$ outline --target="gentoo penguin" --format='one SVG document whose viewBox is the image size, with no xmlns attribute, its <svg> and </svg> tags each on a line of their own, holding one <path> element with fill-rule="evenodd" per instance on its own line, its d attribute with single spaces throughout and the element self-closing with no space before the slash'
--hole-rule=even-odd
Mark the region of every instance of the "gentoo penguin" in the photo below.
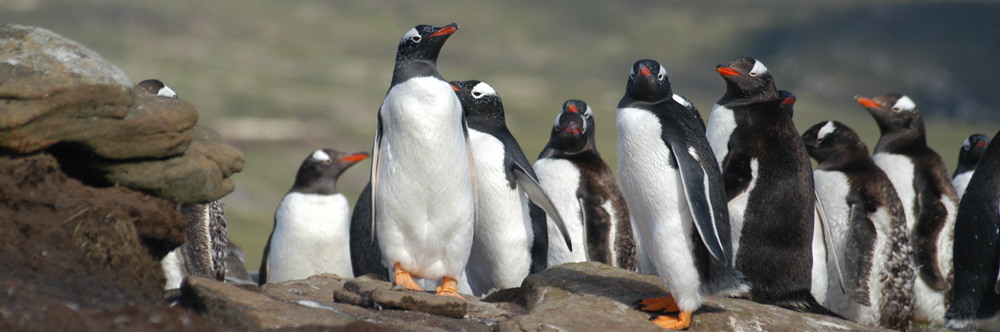
<svg viewBox="0 0 1000 332">
<path fill-rule="evenodd" d="M 748 286 L 741 273 L 732 267 L 729 220 L 725 204 L 725 191 L 719 170 L 698 120 L 686 106 L 679 103 L 673 93 L 665 70 L 655 60 L 638 60 L 632 68 L 625 93 L 618 105 L 617 115 L 619 172 L 622 182 L 622 189 L 644 249 L 670 292 L 666 297 L 642 300 L 643 310 L 652 311 L 679 312 L 677 317 L 659 316 L 653 322 L 664 328 L 679 330 L 690 326 L 692 313 L 700 307 L 705 296 L 720 293 L 736 295 L 747 291 Z"/>
<path fill-rule="evenodd" d="M 997 238 L 1000 233 L 1000 145 L 995 143 L 1000 135 L 999 131 L 983 154 L 977 170 L 973 175 L 966 192 L 959 206 L 954 233 L 954 283 L 953 300 L 945 315 L 946 327 L 956 330 L 1000 331 L 1000 279 L 998 273 L 1000 262 L 1000 243 Z"/>
<path fill-rule="evenodd" d="M 378 112 L 378 123 L 373 147 L 371 176 L 373 225 L 385 266 L 393 269 L 394 284 L 413 290 L 422 290 L 411 277 L 434 280 L 442 279 L 442 286 L 437 289 L 437 294 L 465 299 L 457 293 L 457 281 L 464 271 L 472 246 L 476 198 L 475 180 L 462 106 L 452 87 L 437 70 L 436 61 L 441 48 L 450 35 L 459 28 L 455 23 L 442 27 L 419 25 L 405 33 L 399 44 L 390 88 Z"/>
<path fill-rule="evenodd" d="M 809 157 L 787 110 L 782 107 L 781 99 L 772 77 L 764 63 L 749 57 L 740 57 L 725 65 L 718 65 L 716 69 L 726 83 L 727 91 L 713 108 L 707 127 L 707 138 L 721 166 L 729 207 L 736 268 L 743 272 L 752 285 L 749 298 L 760 303 L 773 304 L 797 311 L 835 315 L 818 303 L 812 292 L 826 290 L 825 278 L 813 278 L 813 274 L 825 275 L 825 255 L 813 255 L 814 250 L 821 250 L 823 241 L 815 241 L 814 226 L 814 211 L 815 197 Z"/>
<path fill-rule="evenodd" d="M 346 278 L 353 278 L 349 244 L 349 206 L 346 198 L 336 190 L 336 182 L 342 172 L 354 164 L 367 158 L 369 154 L 361 152 L 349 154 L 330 149 L 319 149 L 308 156 L 301 164 L 292 187 L 282 200 L 275 213 L 273 229 L 264 248 L 258 276 L 258 284 L 273 283 L 303 279 L 322 273 L 330 273 Z"/>
<path fill-rule="evenodd" d="M 826 121 L 812 126 L 801 136 L 810 156 L 819 163 L 813 174 L 817 193 L 823 204 L 832 237 L 833 248 L 844 267 L 848 294 L 843 293 L 837 283 L 830 283 L 827 300 L 831 310 L 859 323 L 872 324 L 891 329 L 905 330 L 909 328 L 913 313 L 913 284 L 915 280 L 915 270 L 910 259 L 912 253 L 902 205 L 889 179 L 870 157 L 867 147 L 853 130 L 836 121 Z M 839 276 L 830 263 L 828 280 L 836 280 Z"/>
<path fill-rule="evenodd" d="M 571 262 L 595 261 L 632 271 L 636 271 L 636 244 L 627 205 L 610 167 L 605 163 L 596 149 L 595 136 L 595 124 L 592 109 L 581 100 L 567 100 L 556 117 L 549 141 L 538 157 L 534 167 L 540 183 L 555 203 L 566 224 L 571 240 L 584 250 L 571 251 L 551 233 L 549 237 L 548 257 L 549 267 Z M 549 232 L 556 232 L 554 221 L 550 219 L 548 224 Z"/>
<path fill-rule="evenodd" d="M 789 114 L 789 118 L 793 117 L 794 109 L 794 105 L 797 100 L 796 96 L 790 92 L 782 90 L 778 90 L 779 95 L 781 107 Z"/>
<path fill-rule="evenodd" d="M 963 142 L 959 153 L 959 157 L 957 167 L 952 177 L 952 183 L 956 190 L 957 197 L 961 199 L 976 168 L 989 142 L 989 138 L 982 134 L 972 134 Z"/>
<path fill-rule="evenodd" d="M 915 285 L 916 301 L 914 317 L 917 321 L 932 322 L 942 324 L 945 310 L 950 303 L 950 294 L 952 262 L 952 244 L 958 201 L 955 189 L 952 185 L 941 157 L 927 146 L 924 123 L 912 99 L 904 95 L 893 93 L 870 99 L 859 96 L 855 98 L 873 117 L 881 130 L 881 136 L 874 150 L 873 160 L 888 176 L 897 192 L 905 210 L 910 238 L 914 253 L 913 258 L 919 277 Z"/>
<path fill-rule="evenodd" d="M 206 203 L 197 203 L 181 204 L 177 209 L 188 218 L 188 225 L 185 234 L 185 243 L 167 254 L 161 262 L 166 279 L 165 289 L 174 289 L 179 288 L 184 278 L 189 275 L 195 275 L 220 281 L 224 281 L 226 277 L 228 254 L 227 222 L 221 199 Z M 148 79 L 137 84 L 136 88 L 141 91 L 161 97 L 178 99 L 177 93 L 158 79 Z"/>
<path fill-rule="evenodd" d="M 493 87 L 482 81 L 453 81 L 452 85 L 463 107 L 467 124 L 477 183 L 478 201 L 473 242 L 468 264 L 465 269 L 472 294 L 480 297 L 499 289 L 519 287 L 527 274 L 540 272 L 546 268 L 549 237 L 545 215 L 529 215 L 529 198 L 539 206 L 549 211 L 558 228 L 555 232 L 563 237 L 556 240 L 569 242 L 563 222 L 550 198 L 539 185 L 535 173 L 516 140 L 506 126 L 502 101 Z"/>
</svg>

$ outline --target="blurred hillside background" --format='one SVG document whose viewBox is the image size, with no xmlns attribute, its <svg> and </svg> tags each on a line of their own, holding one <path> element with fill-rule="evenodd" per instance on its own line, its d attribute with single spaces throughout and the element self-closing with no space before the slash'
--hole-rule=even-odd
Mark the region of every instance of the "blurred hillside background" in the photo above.
<svg viewBox="0 0 1000 332">
<path fill-rule="evenodd" d="M 707 121 L 710 109 L 726 89 L 714 67 L 740 56 L 753 56 L 768 66 L 778 86 L 799 96 L 794 119 L 800 132 L 823 120 L 837 119 L 858 131 L 871 150 L 878 140 L 878 128 L 853 96 L 902 92 L 914 98 L 925 117 L 930 144 L 954 170 L 961 141 L 976 131 L 992 136 L 1000 127 L 1000 85 L 997 81 L 1000 35 L 1000 2 L 830 1 L 558 1 L 492 0 L 436 2 L 387 0 L 271 1 L 0 0 L 0 22 L 44 27 L 84 44 L 121 68 L 135 82 L 158 77 L 199 109 L 201 123 L 213 128 L 246 154 L 245 169 L 233 177 L 238 188 L 224 199 L 232 239 L 247 251 L 247 268 L 256 269 L 279 202 L 292 183 L 300 162 L 316 148 L 329 147 L 344 151 L 370 151 L 377 110 L 389 84 L 397 44 L 403 33 L 417 24 L 442 25 L 456 21 L 462 27 L 446 44 L 437 65 L 447 80 L 481 79 L 495 87 L 505 103 L 508 125 L 532 162 L 547 142 L 553 119 L 565 99 L 580 98 L 593 107 L 597 123 L 598 150 L 616 170 L 615 110 L 634 60 L 654 58 L 667 68 L 675 92 L 692 99 Z M 368 176 L 371 162 L 364 161 L 342 175 L 338 188 L 354 203 Z"/>
</svg>

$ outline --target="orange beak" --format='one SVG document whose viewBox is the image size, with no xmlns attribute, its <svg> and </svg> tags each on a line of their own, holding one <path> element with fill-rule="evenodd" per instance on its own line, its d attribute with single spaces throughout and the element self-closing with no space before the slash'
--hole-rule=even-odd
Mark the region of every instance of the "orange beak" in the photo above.
<svg viewBox="0 0 1000 332">
<path fill-rule="evenodd" d="M 725 66 L 719 65 L 721 66 L 717 66 L 715 70 L 719 73 L 724 76 L 736 76 L 740 75 L 739 72 L 738 72 L 733 69 L 726 66 Z"/>
<path fill-rule="evenodd" d="M 578 113 L 580 113 L 579 112 L 576 106 L 571 104 L 571 105 L 568 106 L 566 110 L 567 112 Z"/>
<path fill-rule="evenodd" d="M 651 72 L 647 67 L 640 65 L 641 66 L 640 75 L 644 76 L 648 76 L 651 75 Z"/>
<path fill-rule="evenodd" d="M 439 36 L 444 36 L 452 34 L 457 31 L 458 27 L 457 23 L 453 23 L 446 26 L 432 34 L 427 38 L 431 38 Z"/>
<path fill-rule="evenodd" d="M 878 103 L 871 99 L 863 97 L 858 96 L 854 98 L 858 103 L 865 107 L 870 108 L 880 108 L 882 107 Z"/>
<path fill-rule="evenodd" d="M 369 156 L 368 153 L 356 153 L 351 155 L 350 155 L 341 159 L 341 161 L 348 162 L 357 162 L 365 159 Z"/>
</svg>

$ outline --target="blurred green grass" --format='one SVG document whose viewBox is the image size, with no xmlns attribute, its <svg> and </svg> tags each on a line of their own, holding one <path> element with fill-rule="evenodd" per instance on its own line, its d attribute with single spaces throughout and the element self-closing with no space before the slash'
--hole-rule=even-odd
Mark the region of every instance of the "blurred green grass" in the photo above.
<svg viewBox="0 0 1000 332">
<path fill-rule="evenodd" d="M 779 87 L 797 94 L 795 122 L 800 132 L 823 120 L 838 120 L 855 129 L 872 149 L 879 133 L 870 116 L 852 99 L 855 94 L 873 96 L 895 91 L 910 94 L 925 113 L 930 144 L 953 169 L 959 144 L 972 132 L 991 135 L 998 130 L 1000 88 L 988 70 L 998 53 L 1000 4 L 889 1 L 872 4 L 858 1 L 632 1 L 628 2 L 491 0 L 456 2 L 404 1 L 198 1 L 190 0 L 143 2 L 123 0 L 11 0 L 0 3 L 0 22 L 45 27 L 84 44 L 123 69 L 136 82 L 149 78 L 161 79 L 198 108 L 202 123 L 219 130 L 227 140 L 246 154 L 245 170 L 233 177 L 237 190 L 223 199 L 230 222 L 230 238 L 247 250 L 247 268 L 255 269 L 273 221 L 273 211 L 290 186 L 300 162 L 315 149 L 326 147 L 347 151 L 369 151 L 374 130 L 375 114 L 388 87 L 397 43 L 404 32 L 416 24 L 460 23 L 462 29 L 450 38 L 439 59 L 439 70 L 449 80 L 477 79 L 494 85 L 506 104 L 508 125 L 531 161 L 546 143 L 552 121 L 565 99 L 583 99 L 595 109 L 599 150 L 614 170 L 616 166 L 614 112 L 632 63 L 641 58 L 657 59 L 668 69 L 675 92 L 692 99 L 707 120 L 712 105 L 724 93 L 724 84 L 712 68 L 741 55 L 755 56 L 769 66 Z M 338 187 L 353 202 L 367 180 L 370 162 L 362 162 L 345 172 Z"/>
</svg>

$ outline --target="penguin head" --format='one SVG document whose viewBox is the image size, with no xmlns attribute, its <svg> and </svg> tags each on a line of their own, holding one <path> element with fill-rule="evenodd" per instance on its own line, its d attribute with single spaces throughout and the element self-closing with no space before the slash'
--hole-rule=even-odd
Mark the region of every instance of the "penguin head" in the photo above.
<svg viewBox="0 0 1000 332">
<path fill-rule="evenodd" d="M 572 99 L 566 101 L 562 106 L 561 111 L 555 119 L 554 125 L 550 137 L 549 146 L 556 149 L 572 154 L 578 153 L 589 149 L 596 152 L 595 147 L 594 122 L 592 109 L 584 102 L 579 100 Z"/>
<path fill-rule="evenodd" d="M 869 98 L 861 96 L 855 96 L 855 100 L 864 107 L 872 116 L 876 121 L 880 128 L 882 134 L 917 131 L 923 134 L 924 128 L 921 116 L 913 100 L 909 97 L 905 95 L 897 93 L 891 93 L 873 98 Z"/>
<path fill-rule="evenodd" d="M 445 42 L 459 27 L 458 23 L 453 23 L 442 27 L 436 27 L 428 25 L 419 25 L 406 32 L 399 43 L 396 62 L 399 63 L 406 60 L 424 60 L 436 63 L 440 51 Z"/>
<path fill-rule="evenodd" d="M 142 91 L 155 95 L 163 97 L 174 98 L 178 98 L 176 92 L 162 82 L 156 79 L 149 79 L 141 82 L 137 84 L 136 88 Z"/>
<path fill-rule="evenodd" d="M 753 98 L 763 100 L 773 100 L 778 98 L 778 94 L 774 82 L 773 78 L 766 66 L 761 62 L 751 57 L 740 57 L 735 59 L 726 65 L 717 65 L 715 70 L 722 76 L 726 83 L 727 87 L 727 93 L 737 98 Z"/>
<path fill-rule="evenodd" d="M 861 156 L 868 156 L 868 150 L 866 145 L 861 141 L 859 136 L 850 128 L 837 121 L 825 121 L 817 124 L 805 131 L 801 137 L 809 155 L 813 158 L 820 164 L 831 162 L 835 162 L 844 158 L 851 158 Z"/>
<path fill-rule="evenodd" d="M 787 91 L 779 90 L 779 96 L 780 100 L 781 108 L 787 112 L 790 118 L 793 116 L 794 109 L 794 105 L 797 100 L 795 95 Z"/>
<path fill-rule="evenodd" d="M 980 134 L 972 134 L 962 144 L 959 154 L 959 162 L 958 160 L 959 167 L 965 166 L 974 169 L 985 151 L 990 139 L 986 135 Z"/>
<path fill-rule="evenodd" d="M 502 101 L 493 87 L 484 82 L 473 80 L 455 81 L 450 82 L 451 85 L 463 107 L 463 111 L 468 121 L 484 121 L 496 125 L 505 125 L 504 109 Z"/>
<path fill-rule="evenodd" d="M 292 191 L 304 193 L 311 193 L 327 195 L 336 193 L 336 182 L 343 171 L 358 162 L 367 158 L 369 154 L 365 152 L 349 153 L 345 153 L 330 149 L 319 149 L 310 154 L 302 163 L 296 175 L 295 182 L 292 187 Z"/>
<path fill-rule="evenodd" d="M 672 97 L 671 85 L 666 70 L 656 60 L 644 59 L 635 62 L 631 70 L 626 87 L 626 96 L 636 100 L 647 102 L 657 102 Z"/>
</svg>

